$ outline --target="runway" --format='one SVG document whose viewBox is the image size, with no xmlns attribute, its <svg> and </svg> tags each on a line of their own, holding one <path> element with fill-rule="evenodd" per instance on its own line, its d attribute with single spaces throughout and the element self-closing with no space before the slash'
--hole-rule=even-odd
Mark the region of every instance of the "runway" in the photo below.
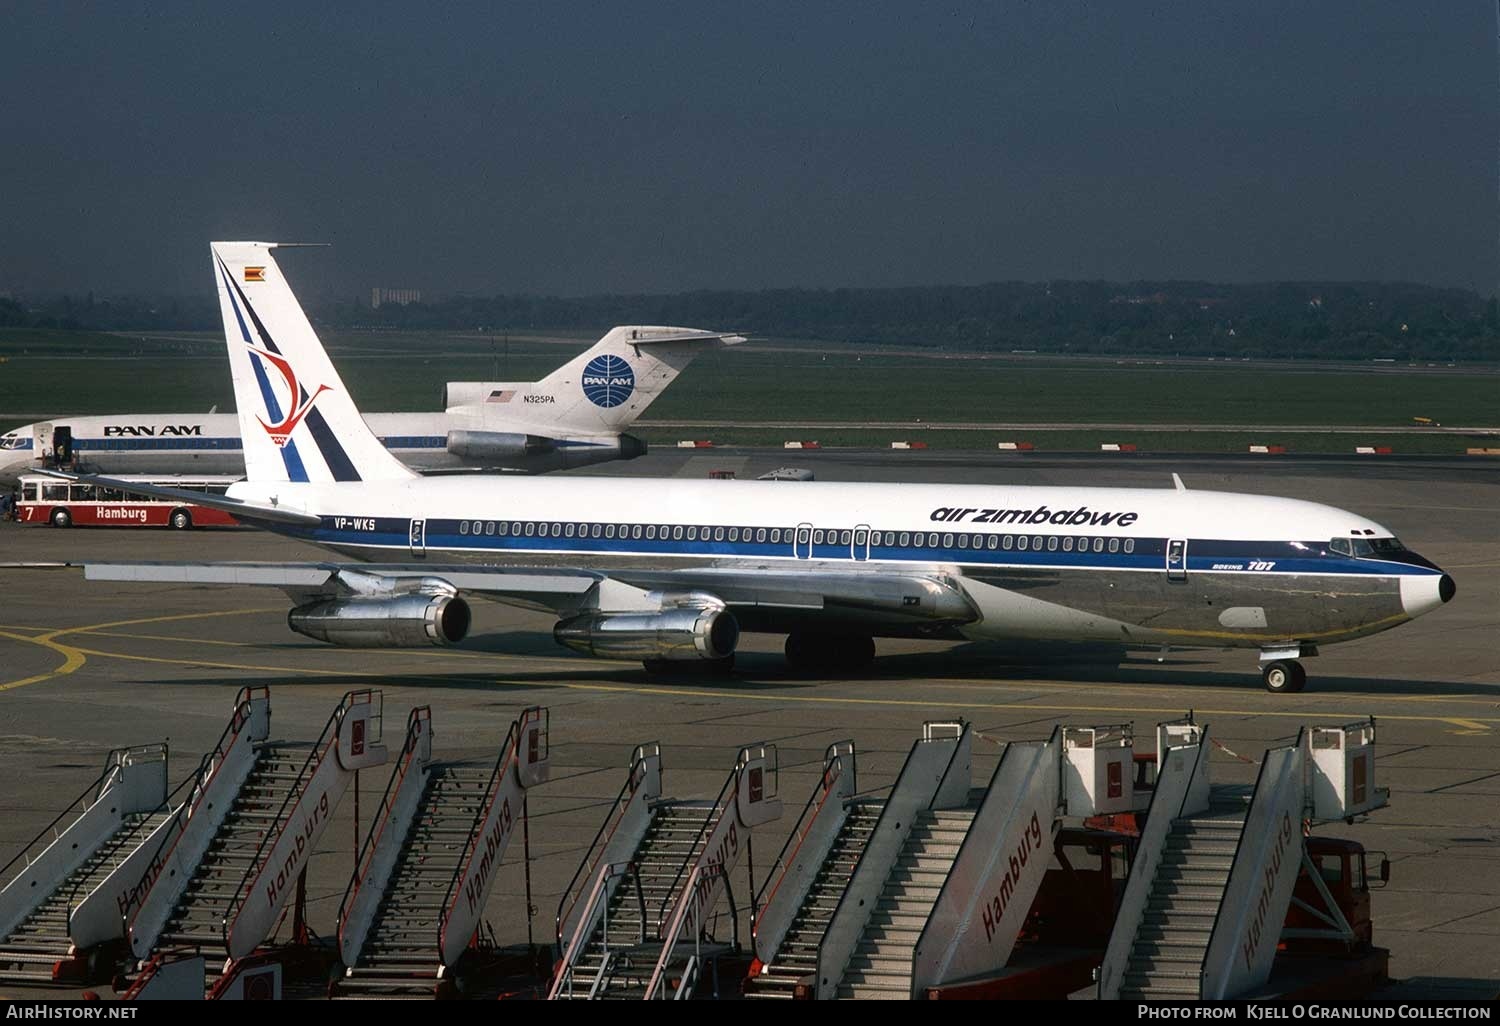
<svg viewBox="0 0 1500 1026">
<path fill-rule="evenodd" d="M 862 791 L 888 788 L 924 719 L 967 718 L 980 733 L 974 776 L 986 779 L 1005 741 L 1044 737 L 1057 721 L 1082 725 L 1131 722 L 1147 751 L 1154 723 L 1192 711 L 1218 741 L 1211 772 L 1219 782 L 1251 782 L 1265 747 L 1292 739 L 1300 725 L 1378 717 L 1376 783 L 1392 789 L 1391 805 L 1361 823 L 1324 828 L 1392 858 L 1392 883 L 1374 895 L 1375 941 L 1392 949 L 1398 997 L 1494 997 L 1500 985 L 1500 471 L 1480 461 L 1311 458 L 1290 462 L 1203 457 L 1029 457 L 866 451 L 799 453 L 744 449 L 658 453 L 596 473 L 700 477 L 717 468 L 749 477 L 786 463 L 813 468 L 819 479 L 1168 486 L 1174 470 L 1192 487 L 1280 494 L 1328 502 L 1372 516 L 1454 575 L 1459 595 L 1447 607 L 1393 631 L 1338 647 L 1308 662 L 1308 690 L 1278 697 L 1263 692 L 1252 653 L 1120 654 L 1112 649 L 881 641 L 875 671 L 858 679 L 808 679 L 788 674 L 779 656 L 780 638 L 748 635 L 734 677 L 650 678 L 637 665 L 584 659 L 553 644 L 550 617 L 481 602 L 472 638 L 454 650 L 338 651 L 287 631 L 285 597 L 274 589 L 90 585 L 74 570 L 0 572 L 0 861 L 6 860 L 98 772 L 108 748 L 170 738 L 174 784 L 218 737 L 237 688 L 251 683 L 271 686 L 273 736 L 311 740 L 344 690 L 371 685 L 384 691 L 386 741 L 395 742 L 410 706 L 431 704 L 437 757 L 491 760 L 509 722 L 528 704 L 551 708 L 552 779 L 531 795 L 533 940 L 549 939 L 559 897 L 618 790 L 634 743 L 662 742 L 667 796 L 705 798 L 717 793 L 740 745 L 764 740 L 778 745 L 786 817 L 754 840 L 757 885 L 817 779 L 822 751 L 832 740 L 855 739 Z M 323 559 L 319 551 L 251 531 L 60 530 L 0 524 L 0 559 Z M 327 937 L 351 867 L 356 825 L 346 800 L 311 865 L 308 909 L 315 932 Z M 529 939 L 518 846 L 512 847 L 485 915 L 502 945 Z M 361 780 L 365 816 L 386 782 L 383 769 Z M 745 906 L 743 866 L 734 887 Z"/>
</svg>

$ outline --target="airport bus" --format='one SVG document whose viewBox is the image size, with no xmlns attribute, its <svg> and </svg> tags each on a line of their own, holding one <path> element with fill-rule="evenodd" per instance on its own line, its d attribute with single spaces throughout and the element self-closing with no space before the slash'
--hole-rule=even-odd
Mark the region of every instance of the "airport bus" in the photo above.
<svg viewBox="0 0 1500 1026">
<path fill-rule="evenodd" d="M 170 527 L 181 531 L 195 527 L 238 527 L 240 523 L 227 513 L 190 503 L 149 498 L 123 490 L 61 480 L 45 475 L 25 474 L 20 476 L 19 498 L 16 508 L 16 519 L 25 524 L 49 524 L 55 527 L 86 526 L 125 526 Z M 242 478 L 236 476 L 164 476 L 124 475 L 119 480 L 223 496 L 229 485 Z"/>
</svg>

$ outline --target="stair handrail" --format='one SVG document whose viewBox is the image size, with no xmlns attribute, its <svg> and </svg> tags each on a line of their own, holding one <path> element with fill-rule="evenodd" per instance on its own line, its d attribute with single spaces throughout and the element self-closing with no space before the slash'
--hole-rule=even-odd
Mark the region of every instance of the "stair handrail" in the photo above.
<svg viewBox="0 0 1500 1026">
<path fill-rule="evenodd" d="M 676 906 L 668 929 L 662 933 L 664 943 L 644 995 L 645 1000 L 653 1000 L 665 984 L 665 974 L 683 930 L 691 918 L 694 929 L 694 959 L 701 957 L 702 919 L 712 909 L 709 902 L 682 901 Z M 738 948 L 738 916 L 729 876 L 720 862 L 695 866 L 689 875 L 685 890 L 686 895 L 694 893 L 701 887 L 708 886 L 708 879 L 717 876 L 722 880 L 730 906 L 734 932 L 734 946 Z"/>
<path fill-rule="evenodd" d="M 444 935 L 452 913 L 452 903 L 459 882 L 466 873 L 477 849 L 476 840 L 498 794 L 502 774 L 518 764 L 520 744 L 524 725 L 530 714 L 541 707 L 532 707 L 523 711 L 522 715 L 513 721 L 495 763 L 485 791 L 486 799 L 477 808 L 466 839 L 463 854 L 456 865 L 443 898 L 437 929 L 436 943 L 439 953 L 444 950 Z"/>
<path fill-rule="evenodd" d="M 410 767 L 414 763 L 419 740 L 425 724 L 430 724 L 431 716 L 430 705 L 411 708 L 408 718 L 403 746 L 397 767 L 391 775 L 356 859 L 355 868 L 341 900 L 336 920 L 342 933 L 346 913 L 364 882 L 370 865 L 394 808 L 394 799 Z"/>
<path fill-rule="evenodd" d="M 182 780 L 156 807 L 143 814 L 148 818 L 166 810 L 172 810 L 179 795 L 195 778 L 190 776 Z M 107 860 L 133 839 L 135 830 L 120 832 L 99 850 Z M 72 912 L 81 892 L 90 882 L 86 879 L 81 879 L 72 888 L 62 909 L 65 917 L 64 927 L 70 926 Z M 162 748 L 165 756 L 167 743 L 163 742 Z M 163 823 L 152 829 L 160 829 Z"/>
<path fill-rule="evenodd" d="M 177 808 L 147 868 L 134 888 L 129 891 L 125 906 L 121 909 L 121 918 L 127 928 L 172 853 L 224 762 L 226 754 L 241 730 L 250 723 L 250 705 L 256 697 L 263 696 L 269 701 L 269 686 L 243 686 L 237 692 L 232 713 L 228 723 L 213 747 L 202 758 L 196 769 L 184 782 L 192 781 L 194 785 L 190 794 Z"/>
<path fill-rule="evenodd" d="M 356 698 L 383 704 L 381 691 L 366 688 L 346 692 L 311 748 L 274 817 L 271 826 L 264 834 L 225 909 L 221 921 L 221 934 L 227 952 L 229 945 L 229 928 L 254 882 L 258 880 L 265 868 L 261 863 L 264 856 L 275 848 L 286 828 L 288 809 L 303 796 L 306 785 L 328 755 L 337 749 L 342 721 L 355 704 Z M 367 743 L 380 742 L 379 728 L 367 739 Z"/>
<path fill-rule="evenodd" d="M 593 877 L 594 881 L 584 905 L 580 923 L 591 922 L 601 901 L 607 899 L 609 881 L 617 876 L 622 876 L 631 871 L 633 862 L 627 862 L 601 864 Z M 549 1000 L 557 998 L 565 984 L 570 988 L 577 960 L 583 946 L 587 944 L 591 932 L 580 928 L 574 934 L 555 971 L 549 993 Z M 646 919 L 644 898 L 637 873 L 635 879 L 643 942 Z M 607 966 L 609 957 L 607 920 L 609 908 L 605 906 L 604 954 L 605 961 L 601 964 L 600 977 Z"/>
<path fill-rule="evenodd" d="M 1266 752 L 1257 771 L 1256 781 L 1245 809 L 1245 821 L 1236 840 L 1224 888 L 1217 903 L 1209 940 L 1199 967 L 1200 997 L 1207 978 L 1209 957 L 1217 952 L 1214 942 L 1217 938 L 1229 895 L 1236 881 L 1236 869 L 1243 870 L 1240 859 L 1248 838 L 1252 837 L 1251 814 L 1260 812 L 1269 797 L 1260 790 L 1273 768 L 1273 756 L 1278 753 L 1275 749 Z M 1299 729 L 1296 742 L 1280 751 L 1290 750 L 1299 754 L 1303 751 L 1307 727 Z M 1286 916 L 1285 909 L 1272 916 L 1270 921 L 1278 935 Z M 1299 797 L 1302 803 L 1306 803 L 1306 783 L 1303 779 Z M 1295 837 L 1298 849 L 1302 849 L 1304 842 L 1299 829 Z M 1260 843 L 1266 835 L 1261 831 L 1256 833 L 1251 843 Z M 1305 764 L 1301 769 L 1305 775 Z"/>
<path fill-rule="evenodd" d="M 933 790 L 934 796 L 951 770 L 968 725 L 963 721 L 924 722 L 922 737 L 913 743 L 903 766 L 890 790 L 890 794 L 871 834 L 871 842 L 877 838 L 888 817 L 895 811 L 892 800 L 900 792 L 905 776 L 921 746 L 942 739 L 936 736 L 934 728 L 957 729 L 955 749 L 944 764 L 945 768 Z M 826 930 L 817 947 L 816 987 L 821 991 L 824 953 L 829 941 L 829 934 Z M 871 846 L 868 842 L 856 860 L 850 876 L 850 886 L 858 879 L 871 853 Z M 849 899 L 849 886 L 845 887 L 828 922 L 831 928 Z M 904 836 L 909 834 L 911 826 L 908 822 Z M 848 960 L 839 968 L 842 974 Z M 930 797 L 925 805 L 930 808 Z"/>
<path fill-rule="evenodd" d="M 851 738 L 829 744 L 825 750 L 819 786 L 814 789 L 792 829 L 780 852 L 769 868 L 761 887 L 754 895 L 751 931 L 752 945 L 759 929 L 760 913 L 767 908 L 785 879 L 813 824 L 821 813 L 833 792 L 830 772 L 836 763 L 846 758 L 850 761 L 848 771 L 856 781 L 850 791 L 857 791 L 856 752 Z"/>
<path fill-rule="evenodd" d="M 1116 919 L 1097 971 L 1097 994 L 1102 998 L 1118 998 L 1118 982 L 1111 978 L 1111 966 L 1119 966 L 1121 980 L 1145 912 L 1145 905 L 1159 867 L 1166 838 L 1192 792 L 1191 783 L 1198 773 L 1198 765 L 1206 759 L 1209 746 L 1209 726 L 1202 725 L 1193 764 L 1184 771 L 1182 793 L 1173 809 L 1168 799 L 1160 810 L 1156 809 L 1159 797 L 1164 794 L 1163 777 L 1170 751 L 1157 753 L 1158 763 L 1157 777 L 1145 815 L 1145 827 L 1140 831 L 1136 851 L 1116 913 Z M 1134 924 L 1127 935 L 1121 928 L 1127 921 L 1127 913 Z"/>
<path fill-rule="evenodd" d="M 733 768 L 712 805 L 708 810 L 671 884 L 667 889 L 658 907 L 656 922 L 659 932 L 668 917 L 668 905 L 681 900 L 688 891 L 679 889 L 684 873 L 688 872 L 700 843 L 704 843 L 716 822 L 715 814 L 724 815 L 729 813 L 726 803 L 732 803 L 737 795 L 737 786 L 741 773 L 752 757 L 752 750 L 757 750 L 763 755 L 768 750 L 773 753 L 778 752 L 775 747 L 762 742 L 740 748 Z M 779 772 L 779 757 L 776 765 L 768 767 L 774 780 Z M 774 790 L 767 797 L 774 795 Z"/>
<path fill-rule="evenodd" d="M 562 957 L 564 948 L 562 937 L 563 924 L 584 895 L 581 891 L 568 901 L 581 877 L 593 874 L 620 822 L 620 818 L 631 796 L 644 780 L 642 772 L 645 760 L 653 755 L 660 760 L 660 743 L 654 741 L 637 745 L 633 750 L 626 780 L 568 885 L 563 891 L 559 900 L 555 923 L 555 947 L 558 957 Z M 641 918 L 644 925 L 645 920 L 644 911 Z"/>
<path fill-rule="evenodd" d="M 9 871 L 19 862 L 43 839 L 48 840 L 43 850 L 57 839 L 61 832 L 56 830 L 57 825 L 75 809 L 79 809 L 78 815 L 85 813 L 98 801 L 111 777 L 117 774 L 122 768 L 125 754 L 133 748 L 124 747 L 109 750 L 106 755 L 104 767 L 62 811 L 21 848 L 13 858 L 0 868 L 0 886 L 6 882 Z M 26 857 L 22 870 L 28 868 L 34 860 Z M 91 791 L 95 796 L 90 799 Z"/>
</svg>

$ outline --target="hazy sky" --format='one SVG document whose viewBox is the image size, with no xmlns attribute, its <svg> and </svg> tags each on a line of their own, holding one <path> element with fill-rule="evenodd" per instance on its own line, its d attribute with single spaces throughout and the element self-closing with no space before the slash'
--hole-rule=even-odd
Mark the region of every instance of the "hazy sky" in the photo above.
<svg viewBox="0 0 1500 1026">
<path fill-rule="evenodd" d="M 296 256 L 296 282 L 310 294 L 355 294 L 375 285 L 449 292 L 574 294 L 784 286 L 871 286 L 1065 278 L 1398 279 L 1494 291 L 1497 275 L 1497 140 L 1500 130 L 1495 1 L 1067 3 L 592 3 L 513 1 L 501 4 L 8 4 L 0 24 L 0 291 L 94 290 L 186 294 L 210 289 L 207 243 L 216 237 L 327 241 L 333 250 Z"/>
</svg>

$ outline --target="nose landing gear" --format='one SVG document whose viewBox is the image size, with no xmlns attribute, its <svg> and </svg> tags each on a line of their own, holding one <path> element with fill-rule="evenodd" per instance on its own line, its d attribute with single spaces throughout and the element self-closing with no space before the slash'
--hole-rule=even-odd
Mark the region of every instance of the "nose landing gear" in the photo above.
<svg viewBox="0 0 1500 1026">
<path fill-rule="evenodd" d="M 1273 693 L 1293 693 L 1302 691 L 1306 683 L 1306 672 L 1301 663 L 1295 660 L 1282 660 L 1272 661 L 1264 665 L 1262 672 L 1265 689 Z"/>
</svg>

